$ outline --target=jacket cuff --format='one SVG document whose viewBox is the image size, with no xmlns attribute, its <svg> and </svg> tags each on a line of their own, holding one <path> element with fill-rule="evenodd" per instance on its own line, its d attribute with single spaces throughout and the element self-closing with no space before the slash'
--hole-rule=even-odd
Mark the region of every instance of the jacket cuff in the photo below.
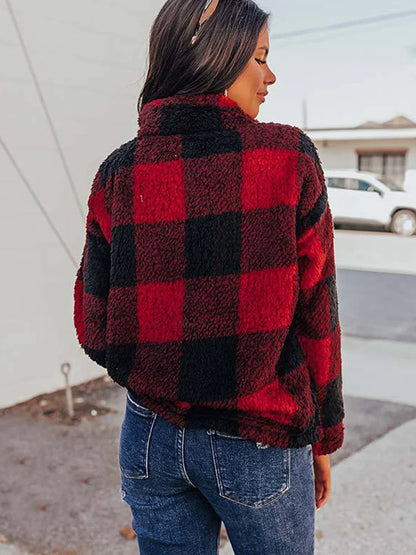
<svg viewBox="0 0 416 555">
<path fill-rule="evenodd" d="M 312 445 L 312 451 L 313 455 L 323 455 L 332 453 L 341 447 L 343 443 L 344 439 L 344 424 L 341 420 L 337 425 L 330 427 L 324 428 L 319 426 L 319 435 L 320 439 Z"/>
</svg>

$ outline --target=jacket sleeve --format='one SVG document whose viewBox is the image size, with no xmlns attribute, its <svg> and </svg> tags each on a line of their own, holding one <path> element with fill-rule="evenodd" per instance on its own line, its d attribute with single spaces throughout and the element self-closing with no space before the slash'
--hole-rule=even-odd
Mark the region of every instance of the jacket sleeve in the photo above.
<svg viewBox="0 0 416 555">
<path fill-rule="evenodd" d="M 100 169 L 95 176 L 88 202 L 88 210 L 86 220 L 85 242 L 83 247 L 80 264 L 76 274 L 74 289 L 74 307 L 73 320 L 78 341 L 85 353 L 94 361 L 102 367 L 106 368 L 106 331 L 107 311 L 110 277 L 110 256 L 109 227 L 104 206 L 104 191 L 101 183 L 102 175 Z"/>
<path fill-rule="evenodd" d="M 316 409 L 315 417 L 320 439 L 312 445 L 313 455 L 330 454 L 342 446 L 344 438 L 344 407 L 342 391 L 341 329 L 339 319 L 334 250 L 334 228 L 323 170 L 316 147 L 310 138 L 300 129 L 302 183 L 297 210 L 297 227 L 296 231 L 299 277 L 299 295 L 296 310 L 297 315 L 296 334 L 304 355 L 309 372 L 312 392 Z"/>
</svg>

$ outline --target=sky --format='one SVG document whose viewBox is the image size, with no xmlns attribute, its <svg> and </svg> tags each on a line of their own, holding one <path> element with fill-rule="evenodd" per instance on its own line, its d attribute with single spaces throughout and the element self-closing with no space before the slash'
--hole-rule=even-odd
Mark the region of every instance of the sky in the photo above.
<svg viewBox="0 0 416 555">
<path fill-rule="evenodd" d="M 280 121 L 310 127 L 356 126 L 368 120 L 383 122 L 400 114 L 416 121 L 416 3 L 409 1 L 388 2 L 384 0 L 351 0 L 347 3 L 324 0 L 315 3 L 305 0 L 293 0 L 286 2 L 267 0 L 256 0 L 260 7 L 272 13 L 269 28 L 270 49 L 269 65 L 278 79 L 270 88 L 266 102 L 260 107 L 259 120 L 264 121 Z M 355 27 L 318 32 L 298 37 L 284 37 L 280 35 L 295 31 L 409 11 L 414 10 L 414 15 Z M 303 116 L 303 99 L 306 104 L 306 125 Z"/>
</svg>

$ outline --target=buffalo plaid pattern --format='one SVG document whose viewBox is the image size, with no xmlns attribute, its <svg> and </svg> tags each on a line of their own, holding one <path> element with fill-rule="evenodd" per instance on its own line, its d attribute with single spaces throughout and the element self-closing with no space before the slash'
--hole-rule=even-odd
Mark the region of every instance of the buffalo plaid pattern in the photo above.
<svg viewBox="0 0 416 555">
<path fill-rule="evenodd" d="M 221 94 L 177 95 L 148 102 L 140 110 L 137 135 L 112 152 L 100 165 L 93 181 L 88 206 L 85 243 L 74 286 L 74 322 L 79 343 L 88 356 L 106 369 L 114 381 L 127 389 L 141 403 L 175 425 L 213 429 L 278 447 L 299 447 L 312 443 L 314 455 L 331 453 L 342 445 L 344 435 L 340 336 L 334 254 L 333 224 L 322 167 L 315 145 L 299 127 L 256 120 L 244 112 L 232 99 Z"/>
</svg>

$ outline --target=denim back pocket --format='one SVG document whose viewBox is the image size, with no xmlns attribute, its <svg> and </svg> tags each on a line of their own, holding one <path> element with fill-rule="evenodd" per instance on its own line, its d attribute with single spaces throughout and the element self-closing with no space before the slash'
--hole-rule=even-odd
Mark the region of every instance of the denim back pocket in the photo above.
<svg viewBox="0 0 416 555">
<path fill-rule="evenodd" d="M 276 500 L 290 489 L 290 465 L 291 453 L 290 448 L 277 448 L 247 439 L 214 430 L 209 430 L 211 441 L 211 448 L 218 489 L 220 496 L 250 507 L 258 508 Z"/>
<path fill-rule="evenodd" d="M 135 478 L 140 479 L 149 477 L 149 450 L 151 434 L 156 420 L 157 414 L 139 403 L 131 397 L 130 393 L 127 390 L 126 397 L 126 406 L 124 418 L 121 426 L 119 442 L 119 466 L 122 474 L 127 478 Z"/>
</svg>

